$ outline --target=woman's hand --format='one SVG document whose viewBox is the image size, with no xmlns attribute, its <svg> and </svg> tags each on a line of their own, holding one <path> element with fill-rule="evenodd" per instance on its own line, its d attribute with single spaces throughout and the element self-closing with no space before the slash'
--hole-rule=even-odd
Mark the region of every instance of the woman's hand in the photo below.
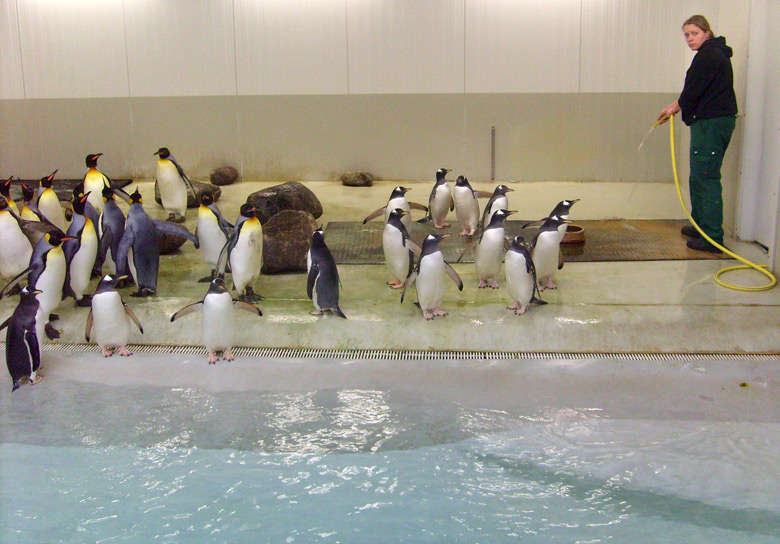
<svg viewBox="0 0 780 544">
<path fill-rule="evenodd" d="M 675 115 L 681 111 L 678 101 L 675 101 L 662 110 L 657 119 L 657 124 L 663 124 L 667 122 L 671 116 Z"/>
</svg>

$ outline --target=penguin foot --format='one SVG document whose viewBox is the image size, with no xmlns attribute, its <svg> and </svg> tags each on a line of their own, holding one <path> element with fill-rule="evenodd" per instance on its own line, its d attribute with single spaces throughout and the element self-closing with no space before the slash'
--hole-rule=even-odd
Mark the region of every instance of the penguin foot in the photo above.
<svg viewBox="0 0 780 544">
<path fill-rule="evenodd" d="M 233 361 L 235 357 L 232 353 L 231 349 L 226 349 L 228 350 L 224 350 L 222 357 L 224 360 L 229 361 Z"/>
<path fill-rule="evenodd" d="M 45 333 L 47 337 L 51 340 L 54 340 L 60 338 L 60 332 L 56 329 L 49 323 L 46 323 L 45 328 Z"/>
<path fill-rule="evenodd" d="M 214 351 L 210 351 L 212 352 L 209 352 L 208 364 L 216 364 L 216 362 L 220 359 L 216 352 Z"/>
<path fill-rule="evenodd" d="M 386 282 L 388 286 L 389 286 L 393 289 L 399 289 L 403 287 L 404 284 L 405 283 L 399 280 L 393 280 L 395 281 L 390 281 Z"/>
<path fill-rule="evenodd" d="M 445 228 L 451 226 L 451 224 L 449 223 L 442 223 L 440 224 L 434 223 L 434 227 L 437 229 L 440 229 Z"/>
<path fill-rule="evenodd" d="M 89 307 L 91 306 L 91 302 L 92 296 L 90 295 L 84 295 L 81 299 L 76 301 L 76 306 L 81 307 Z"/>
<path fill-rule="evenodd" d="M 423 317 L 427 320 L 433 320 L 434 318 L 434 317 L 433 313 L 423 311 Z"/>
<path fill-rule="evenodd" d="M 538 283 L 538 288 L 540 292 L 546 289 L 557 289 L 557 285 L 550 280 L 549 280 L 545 283 Z"/>
<path fill-rule="evenodd" d="M 466 228 L 465 228 L 458 234 L 461 236 L 469 236 L 469 237 L 474 235 L 474 230 L 470 230 Z"/>
<path fill-rule="evenodd" d="M 309 315 L 313 315 L 317 316 L 322 315 L 325 313 L 322 311 L 316 310 L 312 310 L 313 311 L 309 312 L 311 314 Z"/>
<path fill-rule="evenodd" d="M 518 302 L 516 302 L 512 305 L 505 308 L 513 311 L 515 315 L 521 315 L 525 312 L 525 308 Z"/>
<path fill-rule="evenodd" d="M 478 288 L 483 289 L 488 287 L 488 283 L 487 281 L 483 279 L 484 280 L 480 280 L 478 287 Z"/>
<path fill-rule="evenodd" d="M 448 314 L 447 312 L 440 309 L 436 309 L 432 312 L 434 317 L 441 316 L 447 316 Z"/>
<path fill-rule="evenodd" d="M 142 287 L 136 292 L 131 294 L 131 296 L 136 297 L 147 297 L 152 296 L 156 294 L 156 292 L 146 287 Z"/>
<path fill-rule="evenodd" d="M 177 213 L 169 213 L 169 215 L 167 219 L 167 221 L 175 223 L 183 223 L 185 222 L 185 218 L 184 216 Z"/>
<path fill-rule="evenodd" d="M 499 285 L 497 281 L 498 280 L 494 280 L 489 283 L 489 288 L 494 289 L 499 289 Z"/>
<path fill-rule="evenodd" d="M 33 378 L 29 380 L 30 385 L 34 385 L 38 383 L 42 380 L 44 376 L 41 374 L 35 374 L 37 375 Z"/>
<path fill-rule="evenodd" d="M 264 297 L 260 295 L 255 293 L 251 288 L 247 287 L 245 290 L 244 294 L 240 295 L 238 298 L 239 301 L 246 302 L 252 304 L 264 300 Z"/>
<path fill-rule="evenodd" d="M 125 346 L 119 348 L 118 352 L 120 356 L 126 357 L 134 355 L 133 354 L 133 353 L 129 351 Z"/>
<path fill-rule="evenodd" d="M 101 352 L 104 357 L 109 357 L 113 356 L 113 352 L 114 353 L 112 349 L 104 347 L 101 347 Z"/>
</svg>

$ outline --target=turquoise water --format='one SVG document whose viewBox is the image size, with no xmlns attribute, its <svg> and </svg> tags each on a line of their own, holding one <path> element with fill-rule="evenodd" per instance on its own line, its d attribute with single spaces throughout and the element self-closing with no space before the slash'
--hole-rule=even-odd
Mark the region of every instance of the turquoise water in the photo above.
<svg viewBox="0 0 780 544">
<path fill-rule="evenodd" d="M 537 408 L 520 412 L 481 408 L 424 397 L 401 390 L 339 389 L 303 392 L 246 392 L 208 393 L 196 388 L 120 387 L 64 381 L 53 387 L 27 387 L 14 394 L 1 393 L 2 437 L 0 448 L 0 543 L 89 542 L 197 543 L 208 542 L 476 543 L 526 542 L 671 542 L 744 543 L 780 542 L 780 427 L 777 423 L 614 418 L 597 408 Z"/>
</svg>

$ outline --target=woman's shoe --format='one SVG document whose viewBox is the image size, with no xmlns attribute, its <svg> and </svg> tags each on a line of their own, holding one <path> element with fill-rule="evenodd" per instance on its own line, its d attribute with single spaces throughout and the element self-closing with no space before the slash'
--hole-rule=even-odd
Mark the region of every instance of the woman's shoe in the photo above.
<svg viewBox="0 0 780 544">
<path fill-rule="evenodd" d="M 720 249 L 714 246 L 707 241 L 702 238 L 692 238 L 687 241 L 687 247 L 691 249 L 713 253 L 718 254 L 723 253 Z"/>
<path fill-rule="evenodd" d="M 682 226 L 681 233 L 683 235 L 692 238 L 701 238 L 701 235 L 693 226 L 687 225 L 683 227 Z"/>
</svg>

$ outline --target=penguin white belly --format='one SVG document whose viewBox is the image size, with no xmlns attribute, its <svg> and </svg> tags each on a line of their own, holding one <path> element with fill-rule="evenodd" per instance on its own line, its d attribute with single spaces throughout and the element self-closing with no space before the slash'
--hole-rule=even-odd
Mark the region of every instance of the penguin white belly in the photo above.
<svg viewBox="0 0 780 544">
<path fill-rule="evenodd" d="M 212 269 L 216 267 L 220 253 L 222 249 L 227 241 L 226 236 L 220 228 L 215 216 L 209 211 L 202 214 L 210 213 L 211 217 L 206 216 L 202 218 L 200 211 L 196 230 L 200 246 L 200 251 L 205 263 L 209 265 Z"/>
<path fill-rule="evenodd" d="M 456 217 L 458 221 L 464 229 L 468 229 L 472 234 L 475 230 L 478 222 L 479 210 L 478 202 L 474 196 L 472 190 L 467 187 L 460 187 L 456 186 L 454 189 L 454 197 Z"/>
<path fill-rule="evenodd" d="M 157 180 L 162 206 L 166 211 L 178 213 L 180 215 L 185 215 L 187 204 L 187 187 L 172 162 L 168 165 L 158 165 L 157 172 Z"/>
<path fill-rule="evenodd" d="M 102 348 L 115 347 L 119 348 L 127 346 L 130 336 L 130 321 L 127 315 L 119 293 L 115 291 L 107 291 L 93 296 L 92 303 L 94 341 Z"/>
<path fill-rule="evenodd" d="M 508 199 L 504 196 L 505 197 L 500 197 L 494 200 L 492 204 L 489 212 L 485 220 L 485 228 L 489 224 L 492 218 L 493 214 L 497 211 L 501 209 L 508 209 Z"/>
<path fill-rule="evenodd" d="M 506 284 L 510 297 L 524 309 L 529 304 L 534 292 L 534 283 L 533 274 L 528 272 L 526 260 L 523 255 L 515 251 L 508 251 L 506 258 L 505 266 Z"/>
<path fill-rule="evenodd" d="M 386 224 L 390 214 L 394 209 L 401 209 L 407 212 L 411 211 L 410 205 L 405 197 L 400 197 L 398 198 L 394 198 L 389 200 L 384 213 L 384 220 Z M 404 215 L 401 219 L 402 224 L 408 229 L 411 227 L 411 219 L 410 215 Z"/>
<path fill-rule="evenodd" d="M 104 205 L 104 201 L 102 196 L 102 192 L 106 184 L 104 176 L 99 172 L 91 169 L 86 175 L 84 179 L 84 192 L 88 194 L 87 200 L 98 212 L 102 212 Z"/>
<path fill-rule="evenodd" d="M 128 267 L 133 279 L 137 284 L 138 278 L 137 271 L 134 260 L 134 252 L 131 246 L 128 250 Z"/>
<path fill-rule="evenodd" d="M 558 227 L 558 235 L 559 233 L 558 240 L 559 245 L 562 241 L 566 233 L 568 228 L 568 224 L 564 223 Z"/>
<path fill-rule="evenodd" d="M 259 276 L 262 265 L 262 243 L 258 244 L 255 235 L 249 236 L 240 236 L 230 255 L 231 272 L 234 288 L 237 292 L 242 293 L 247 286 L 253 286 Z"/>
<path fill-rule="evenodd" d="M 46 266 L 43 272 L 38 278 L 35 284 L 35 289 L 42 291 L 37 297 L 41 308 L 47 317 L 52 312 L 58 307 L 61 301 L 66 271 L 66 261 L 60 249 L 49 250 Z M 51 255 L 55 252 L 59 254 Z"/>
<path fill-rule="evenodd" d="M 227 292 L 207 295 L 204 300 L 202 314 L 202 326 L 203 342 L 208 351 L 223 351 L 231 349 L 233 345 L 233 333 L 235 326 L 233 301 L 231 295 Z"/>
<path fill-rule="evenodd" d="M 42 194 L 38 204 L 39 212 L 52 223 L 64 232 L 66 232 L 68 228 L 68 222 L 65 217 L 64 209 L 60 203 L 59 199 L 56 194 L 52 189 L 47 189 Z"/>
<path fill-rule="evenodd" d="M 70 281 L 71 287 L 80 301 L 90 282 L 92 269 L 97 255 L 98 243 L 94 230 L 85 236 L 82 236 L 79 250 L 73 257 L 70 264 Z"/>
<path fill-rule="evenodd" d="M 436 224 L 441 224 L 445 219 L 449 211 L 451 200 L 451 192 L 448 184 L 441 184 L 436 190 L 431 206 L 430 212 L 433 219 Z"/>
<path fill-rule="evenodd" d="M 475 264 L 479 280 L 488 280 L 497 279 L 499 275 L 503 258 L 504 235 L 504 229 L 493 228 L 486 231 L 483 235 L 482 240 L 476 249 Z"/>
<path fill-rule="evenodd" d="M 0 276 L 11 279 L 26 269 L 29 264 L 33 249 L 28 239 L 20 229 L 16 220 L 8 213 L 0 213 Z"/>
<path fill-rule="evenodd" d="M 429 312 L 440 308 L 444 299 L 446 288 L 446 279 L 444 267 L 444 260 L 441 251 L 425 256 L 420 263 L 420 268 L 416 280 L 416 286 L 419 304 L 422 310 Z"/>
<path fill-rule="evenodd" d="M 408 274 L 409 268 L 409 249 L 405 246 L 402 233 L 392 225 L 386 224 L 383 234 L 383 247 L 386 264 L 392 276 L 401 281 L 405 280 Z"/>
<path fill-rule="evenodd" d="M 539 283 L 552 279 L 556 272 L 558 267 L 558 254 L 559 252 L 558 231 L 547 231 L 540 234 L 538 238 L 532 254 L 533 261 L 536 269 L 537 279 Z"/>
</svg>

